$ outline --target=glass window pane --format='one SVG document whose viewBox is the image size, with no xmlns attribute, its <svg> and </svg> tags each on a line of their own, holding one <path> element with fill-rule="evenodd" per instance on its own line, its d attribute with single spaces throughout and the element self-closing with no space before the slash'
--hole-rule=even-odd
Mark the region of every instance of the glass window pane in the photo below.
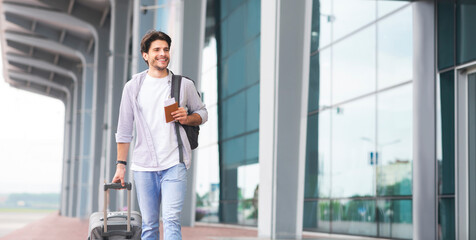
<svg viewBox="0 0 476 240">
<path fill-rule="evenodd" d="M 228 55 L 229 52 L 228 47 L 229 46 L 228 39 L 229 38 L 227 29 L 229 29 L 228 23 L 228 19 L 224 19 L 220 24 L 220 39 L 218 39 L 221 53 L 220 51 L 221 58 L 222 58 Z M 227 1 L 223 1 L 221 2 L 225 2 Z"/>
<path fill-rule="evenodd" d="M 312 16 L 311 37 L 311 52 L 315 52 L 320 48 L 330 44 L 331 40 L 331 25 L 333 18 L 331 11 L 331 0 L 313 0 Z"/>
<path fill-rule="evenodd" d="M 253 132 L 255 133 L 247 134 L 246 137 L 246 164 L 257 163 L 259 158 L 259 132 Z"/>
<path fill-rule="evenodd" d="M 439 206 L 438 215 L 439 213 L 438 220 L 438 240 L 455 240 L 455 202 L 454 198 L 440 198 L 438 208 Z"/>
<path fill-rule="evenodd" d="M 247 92 L 242 92 L 232 97 L 221 103 L 222 109 L 222 115 L 223 123 L 221 136 L 222 136 L 221 140 L 225 139 L 241 134 L 245 132 L 245 121 L 243 121 L 243 116 L 246 111 L 245 106 L 246 108 L 246 101 L 245 97 Z"/>
<path fill-rule="evenodd" d="M 217 105 L 215 104 L 213 105 L 207 105 L 208 116 L 208 120 L 206 124 L 202 125 L 200 125 L 200 133 L 198 137 L 199 146 L 206 146 L 212 144 L 216 144 L 218 141 L 218 120 Z"/>
<path fill-rule="evenodd" d="M 468 92 L 467 93 L 468 111 L 467 115 L 468 123 L 468 168 L 469 196 L 468 202 L 469 210 L 469 226 L 475 226 L 476 222 L 476 159 L 476 73 L 473 72 L 467 75 Z M 469 228 L 469 239 L 476 239 L 476 228 Z"/>
<path fill-rule="evenodd" d="M 308 110 L 309 112 L 328 107 L 331 105 L 331 64 L 330 49 L 326 49 L 311 56 L 310 63 L 309 87 L 308 106 Z"/>
<path fill-rule="evenodd" d="M 455 194 L 455 177 L 454 173 L 455 169 L 454 162 L 455 149 L 454 142 L 454 130 L 455 126 L 454 119 L 455 114 L 454 103 L 454 71 L 450 71 L 440 74 L 439 85 L 438 84 L 439 90 L 437 93 L 438 97 L 437 106 L 437 152 L 438 172 L 439 194 Z"/>
<path fill-rule="evenodd" d="M 333 14 L 332 18 L 333 22 L 333 40 L 337 40 L 354 31 L 376 20 L 376 1 L 358 0 L 334 0 L 332 5 L 333 9 Z M 359 17 L 355 17 L 357 12 Z"/>
<path fill-rule="evenodd" d="M 221 152 L 221 160 L 223 165 L 221 166 L 224 168 L 235 168 L 243 164 L 244 164 L 245 156 L 245 136 L 239 136 L 241 137 L 234 138 L 226 141 L 221 144 L 222 145 Z"/>
<path fill-rule="evenodd" d="M 341 105 L 336 108 L 332 109 L 332 180 L 331 197 L 375 196 L 375 170 L 373 166 L 375 162 L 375 96 L 370 96 L 350 103 Z"/>
<path fill-rule="evenodd" d="M 246 200 L 244 201 L 240 201 L 238 205 L 238 224 L 252 226 L 256 226 L 257 224 L 257 205 L 253 205 L 253 201 L 251 200 Z"/>
<path fill-rule="evenodd" d="M 238 184 L 240 195 L 239 199 L 249 200 L 253 200 L 257 201 L 258 194 L 259 172 L 259 164 L 251 164 L 247 165 L 243 165 L 238 168 Z"/>
<path fill-rule="evenodd" d="M 228 67 L 227 86 L 226 92 L 230 95 L 234 94 L 242 89 L 246 86 L 245 70 L 246 62 L 246 48 L 240 48 L 239 50 L 231 54 L 228 59 L 227 63 Z"/>
<path fill-rule="evenodd" d="M 219 180 L 218 149 L 218 145 L 216 144 L 209 147 L 202 148 L 198 151 L 196 151 L 197 156 L 196 185 L 196 221 L 207 222 L 218 222 L 218 213 L 219 191 Z"/>
<path fill-rule="evenodd" d="M 380 237 L 386 237 L 404 239 L 412 239 L 413 235 L 412 216 L 412 200 L 384 200 L 378 201 L 379 217 L 379 231 Z"/>
<path fill-rule="evenodd" d="M 412 195 L 412 159 L 413 153 L 412 149 L 413 137 L 412 124 L 413 120 L 412 107 L 413 102 L 412 91 L 412 83 L 407 85 L 383 92 L 378 95 L 378 104 L 377 113 L 378 122 L 377 126 L 378 138 L 377 148 L 378 152 L 377 177 L 377 192 L 379 196 Z"/>
<path fill-rule="evenodd" d="M 358 96 L 376 91 L 376 84 L 375 80 L 376 76 L 376 57 L 375 53 L 376 49 L 375 32 L 375 27 L 370 27 L 334 45 L 333 49 L 332 92 L 333 92 L 332 99 L 333 104 L 357 97 Z"/>
<path fill-rule="evenodd" d="M 239 206 L 239 202 L 237 201 L 227 201 L 225 202 L 220 202 L 219 209 L 219 218 L 221 223 L 236 224 L 241 220 L 243 219 L 242 214 L 242 210 L 241 212 L 242 206 Z"/>
<path fill-rule="evenodd" d="M 229 0 L 219 0 L 217 1 L 220 6 L 220 9 L 219 14 L 221 19 L 225 18 L 228 14 L 229 10 L 228 12 L 229 5 L 228 7 L 229 3 Z"/>
<path fill-rule="evenodd" d="M 260 76 L 260 37 L 257 37 L 246 45 L 246 60 L 245 58 L 246 64 L 246 74 L 245 72 L 246 80 L 246 86 L 250 86 L 259 82 Z"/>
<path fill-rule="evenodd" d="M 330 232 L 330 201 L 326 200 L 321 201 L 304 201 L 303 223 L 303 227 L 305 231 Z"/>
<path fill-rule="evenodd" d="M 375 221 L 375 201 L 371 200 L 338 200 L 336 201 L 332 201 L 332 232 L 338 233 L 351 234 L 371 236 L 377 236 L 377 225 Z"/>
<path fill-rule="evenodd" d="M 457 29 L 457 64 L 460 64 L 471 61 L 476 59 L 476 28 L 473 26 L 476 21 L 476 1 L 472 0 L 460 0 L 455 3 L 457 3 L 456 23 Z"/>
<path fill-rule="evenodd" d="M 437 3 L 437 25 L 438 59 L 438 66 L 439 70 L 453 66 L 454 66 L 454 49 L 455 45 L 454 38 L 455 28 L 454 24 L 455 20 L 454 5 L 454 0 L 438 0 Z"/>
<path fill-rule="evenodd" d="M 259 93 L 260 89 L 259 84 L 257 84 L 252 87 L 248 89 L 245 91 L 246 97 L 246 127 L 246 131 L 250 131 L 257 130 L 259 127 L 259 110 L 260 106 Z M 243 115 L 242 118 L 243 120 Z"/>
<path fill-rule="evenodd" d="M 305 176 L 305 187 L 304 198 L 316 198 L 319 196 L 318 191 L 318 170 L 319 172 L 318 165 L 318 137 L 319 115 L 315 114 L 308 117 L 307 126 L 307 136 L 306 153 Z"/>
<path fill-rule="evenodd" d="M 260 0 L 248 0 L 246 4 L 246 26 L 245 30 L 246 38 L 245 40 L 247 41 L 256 37 L 256 36 L 260 34 L 260 28 L 261 24 L 260 20 L 261 2 Z"/>
<path fill-rule="evenodd" d="M 306 157 L 305 178 L 305 198 L 322 198 L 329 197 L 331 185 L 330 184 L 331 171 L 330 144 L 330 109 L 308 117 Z"/>
<path fill-rule="evenodd" d="M 409 6 L 384 19 L 378 23 L 378 72 L 378 88 L 381 89 L 403 82 L 411 80 L 413 77 L 413 36 L 412 32 L 413 20 L 413 12 L 411 6 Z"/>
<path fill-rule="evenodd" d="M 242 5 L 233 11 L 227 19 L 228 23 L 227 28 L 222 30 L 227 31 L 228 36 L 228 49 L 230 54 L 237 50 L 245 45 L 245 9 L 244 5 Z"/>
<path fill-rule="evenodd" d="M 229 83 L 228 77 L 229 65 L 227 59 L 222 59 L 222 61 L 220 65 L 218 66 L 219 68 L 218 70 L 220 74 L 220 76 L 218 76 L 218 87 L 219 95 L 218 93 L 219 100 L 225 99 L 226 98 L 230 95 L 228 92 L 228 81 Z"/>
<path fill-rule="evenodd" d="M 378 18 L 379 18 L 395 11 L 404 6 L 409 4 L 409 1 L 396 1 L 388 0 L 384 0 L 382 1 L 377 1 L 378 13 Z"/>
</svg>

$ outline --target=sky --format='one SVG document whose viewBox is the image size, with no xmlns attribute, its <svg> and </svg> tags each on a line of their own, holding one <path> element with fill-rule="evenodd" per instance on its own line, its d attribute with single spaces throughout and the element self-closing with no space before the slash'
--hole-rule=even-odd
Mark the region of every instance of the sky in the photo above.
<svg viewBox="0 0 476 240">
<path fill-rule="evenodd" d="M 17 193 L 59 193 L 62 179 L 63 140 L 65 109 L 64 105 L 61 101 L 48 97 L 18 89 L 9 86 L 4 79 L 2 59 L 0 56 L 0 165 L 0 194 Z"/>
</svg>

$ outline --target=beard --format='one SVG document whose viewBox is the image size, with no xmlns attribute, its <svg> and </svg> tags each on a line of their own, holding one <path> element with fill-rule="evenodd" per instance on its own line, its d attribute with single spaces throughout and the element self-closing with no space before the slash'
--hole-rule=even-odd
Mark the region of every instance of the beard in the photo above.
<svg viewBox="0 0 476 240">
<path fill-rule="evenodd" d="M 169 63 L 169 59 L 167 59 L 167 61 L 164 67 L 162 64 L 160 64 L 158 60 L 155 60 L 152 65 L 154 69 L 155 68 L 157 70 L 162 71 L 167 69 Z"/>
</svg>

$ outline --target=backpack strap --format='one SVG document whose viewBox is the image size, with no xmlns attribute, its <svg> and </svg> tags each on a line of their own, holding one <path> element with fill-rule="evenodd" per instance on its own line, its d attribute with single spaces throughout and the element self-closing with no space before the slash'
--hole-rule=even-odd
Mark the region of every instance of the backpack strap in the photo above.
<svg viewBox="0 0 476 240">
<path fill-rule="evenodd" d="M 174 97 L 176 101 L 180 104 L 180 89 L 181 85 L 182 77 L 181 75 L 175 75 L 172 73 L 171 93 L 171 97 Z M 180 130 L 179 128 L 180 124 L 177 120 L 175 123 L 175 130 L 177 138 L 179 151 L 179 157 L 180 163 L 183 163 L 183 142 L 180 134 Z"/>
</svg>

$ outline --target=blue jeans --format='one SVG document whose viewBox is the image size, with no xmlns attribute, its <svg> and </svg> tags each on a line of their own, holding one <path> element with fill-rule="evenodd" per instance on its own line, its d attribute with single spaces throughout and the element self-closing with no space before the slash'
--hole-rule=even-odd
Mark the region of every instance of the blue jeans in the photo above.
<svg viewBox="0 0 476 240">
<path fill-rule="evenodd" d="M 150 172 L 134 171 L 134 178 L 138 201 L 142 216 L 142 234 L 141 236 L 143 240 L 160 240 L 159 229 L 159 215 L 160 205 L 162 201 L 162 219 L 164 226 L 164 236 L 165 240 L 182 240 L 180 219 L 182 208 L 186 192 L 187 174 L 185 165 L 181 163 L 168 169 L 156 172 Z"/>
</svg>

